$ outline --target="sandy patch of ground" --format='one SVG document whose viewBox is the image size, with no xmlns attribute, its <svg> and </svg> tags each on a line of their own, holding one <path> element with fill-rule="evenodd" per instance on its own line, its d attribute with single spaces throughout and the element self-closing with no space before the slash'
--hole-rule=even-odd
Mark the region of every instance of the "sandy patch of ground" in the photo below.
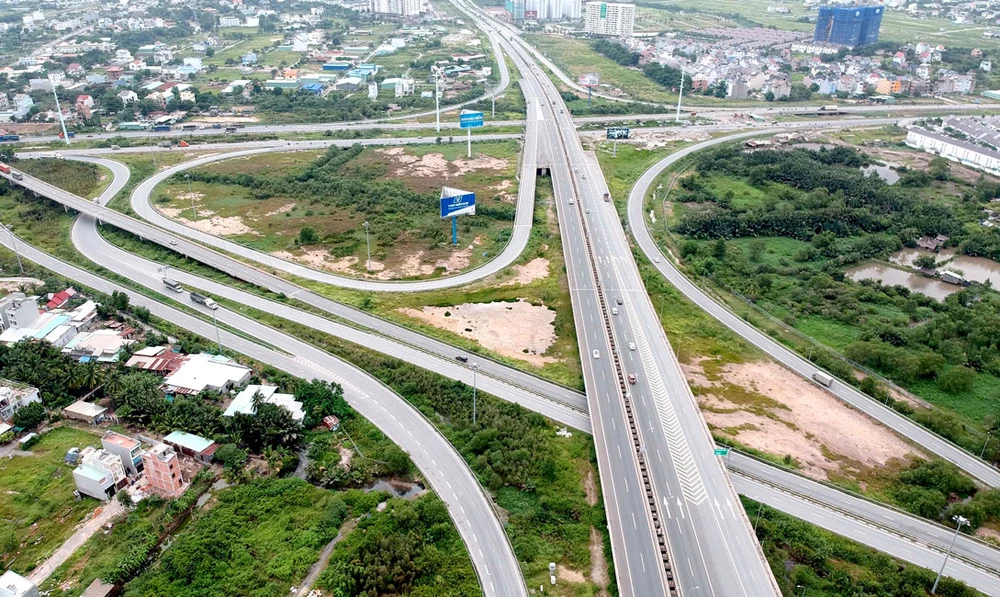
<svg viewBox="0 0 1000 597">
<path fill-rule="evenodd" d="M 190 214 L 190 208 L 184 209 L 176 208 L 158 207 L 157 209 L 166 216 L 197 230 L 218 236 L 245 235 L 261 235 L 243 223 L 243 219 L 239 216 L 220 217 L 213 212 L 201 210 L 198 212 L 199 216 L 208 216 L 195 221 L 180 216 L 183 212 Z"/>
<path fill-rule="evenodd" d="M 450 307 L 425 307 L 421 309 L 403 308 L 399 312 L 434 326 L 476 341 L 485 348 L 507 357 L 523 360 L 535 366 L 543 366 L 548 363 L 557 362 L 555 358 L 543 356 L 556 339 L 554 324 L 555 312 L 543 306 L 536 306 L 520 300 L 515 302 L 468 303 Z"/>
<path fill-rule="evenodd" d="M 974 534 L 979 538 L 989 543 L 1000 546 L 1000 531 L 984 526 L 977 529 Z"/>
<path fill-rule="evenodd" d="M 376 262 L 372 262 L 372 270 L 381 272 L 375 277 L 384 280 L 428 276 L 432 274 L 438 269 L 442 269 L 445 276 L 461 271 L 469 266 L 473 250 L 476 246 L 481 244 L 481 237 L 476 237 L 472 244 L 463 249 L 451 253 L 448 257 L 439 259 L 432 263 L 424 262 L 425 251 L 421 250 L 405 257 L 403 263 L 397 268 L 386 271 L 383 264 L 376 268 Z"/>
<path fill-rule="evenodd" d="M 592 470 L 588 470 L 584 483 L 586 499 L 588 505 L 592 506 L 596 505 L 598 497 L 598 492 L 594 475 Z"/>
<path fill-rule="evenodd" d="M 276 251 L 271 254 L 276 257 L 305 264 L 311 267 L 343 273 L 354 273 L 353 267 L 359 262 L 357 256 L 348 256 L 341 258 L 332 258 L 328 250 L 317 249 L 304 252 L 300 254 L 294 254 L 287 251 Z"/>
<path fill-rule="evenodd" d="M 339 465 L 344 467 L 346 469 L 350 468 L 354 452 L 346 447 L 341 446 L 337 448 L 340 456 L 340 460 Z"/>
<path fill-rule="evenodd" d="M 8 292 L 12 292 L 19 291 L 19 288 L 23 285 L 27 290 L 36 285 L 39 286 L 44 285 L 43 281 L 36 278 L 23 277 L 13 277 L 11 278 L 0 278 L 0 290 Z"/>
<path fill-rule="evenodd" d="M 295 207 L 296 203 L 292 202 L 284 205 L 272 211 L 268 212 L 264 214 L 265 217 L 278 215 L 292 211 Z"/>
<path fill-rule="evenodd" d="M 570 583 L 582 583 L 586 582 L 585 576 L 580 572 L 559 564 L 556 568 L 556 575 L 558 580 Z"/>
<path fill-rule="evenodd" d="M 495 158 L 490 156 L 480 155 L 472 159 L 461 158 L 449 163 L 441 153 L 429 153 L 419 157 L 405 153 L 405 149 L 401 147 L 386 149 L 379 149 L 375 152 L 392 157 L 395 164 L 400 167 L 395 171 L 399 174 L 414 177 L 442 177 L 446 178 L 465 175 L 470 172 L 483 169 L 502 170 L 509 166 L 508 160 Z"/>
<path fill-rule="evenodd" d="M 608 597 L 607 587 L 609 583 L 608 564 L 604 554 L 603 539 L 601 535 L 596 528 L 591 527 L 590 534 L 589 548 L 591 559 L 591 582 L 595 584 L 598 588 L 597 597 Z"/>
<path fill-rule="evenodd" d="M 516 274 L 513 278 L 502 283 L 500 286 L 505 286 L 517 284 L 528 284 L 536 280 L 548 277 L 549 273 L 549 261 L 544 258 L 537 258 L 525 264 L 514 266 Z"/>
<path fill-rule="evenodd" d="M 780 456 L 790 454 L 800 463 L 803 472 L 825 480 L 830 472 L 845 473 L 884 466 L 893 461 L 905 461 L 920 454 L 896 435 L 859 412 L 850 408 L 828 393 L 775 363 L 766 361 L 724 365 L 717 375 L 706 375 L 701 365 L 684 365 L 685 372 L 696 394 L 707 422 L 717 432 L 731 437 L 749 447 Z M 727 398 L 716 396 L 724 390 Z"/>
</svg>

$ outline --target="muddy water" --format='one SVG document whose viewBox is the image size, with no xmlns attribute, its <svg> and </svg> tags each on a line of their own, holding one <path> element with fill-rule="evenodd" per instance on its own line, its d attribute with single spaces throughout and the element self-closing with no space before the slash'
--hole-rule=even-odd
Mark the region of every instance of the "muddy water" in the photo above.
<svg viewBox="0 0 1000 597">
<path fill-rule="evenodd" d="M 880 280 L 884 285 L 898 285 L 923 294 L 942 302 L 949 295 L 957 291 L 961 288 L 938 280 L 924 277 L 920 275 L 907 272 L 885 265 L 874 263 L 870 263 L 848 269 L 845 273 L 853 280 L 858 281 L 870 279 Z"/>
<path fill-rule="evenodd" d="M 935 256 L 940 268 L 961 271 L 968 280 L 984 284 L 988 279 L 995 288 L 1000 288 L 1000 263 L 986 258 L 961 255 L 955 257 L 955 249 L 946 249 L 936 254 L 925 250 L 905 248 L 892 254 L 889 258 L 889 262 L 908 267 L 914 267 L 914 262 L 919 256 L 930 255 Z M 940 266 L 945 260 L 949 262 L 945 266 Z"/>
<path fill-rule="evenodd" d="M 900 177 L 898 173 L 889 166 L 871 165 L 860 169 L 864 172 L 866 176 L 874 173 L 884 180 L 887 184 L 893 184 L 897 182 Z"/>
</svg>

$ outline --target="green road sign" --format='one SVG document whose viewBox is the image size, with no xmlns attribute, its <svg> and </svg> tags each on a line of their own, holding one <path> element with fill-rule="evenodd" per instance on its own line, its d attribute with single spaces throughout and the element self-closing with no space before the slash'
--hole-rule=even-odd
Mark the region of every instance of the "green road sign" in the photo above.
<svg viewBox="0 0 1000 597">
<path fill-rule="evenodd" d="M 729 448 L 723 447 L 721 448 L 715 448 L 714 451 L 714 455 L 717 456 L 727 456 L 729 452 Z"/>
</svg>

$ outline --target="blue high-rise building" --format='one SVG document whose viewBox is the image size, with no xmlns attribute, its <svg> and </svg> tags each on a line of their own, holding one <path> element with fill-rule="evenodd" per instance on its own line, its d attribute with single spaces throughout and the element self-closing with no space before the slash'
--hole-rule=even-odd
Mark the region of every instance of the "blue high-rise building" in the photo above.
<svg viewBox="0 0 1000 597">
<path fill-rule="evenodd" d="M 867 45 L 877 42 L 881 22 L 885 6 L 879 5 L 869 5 L 867 6 L 820 6 L 814 37 L 814 41 L 825 42 L 853 47 Z"/>
</svg>

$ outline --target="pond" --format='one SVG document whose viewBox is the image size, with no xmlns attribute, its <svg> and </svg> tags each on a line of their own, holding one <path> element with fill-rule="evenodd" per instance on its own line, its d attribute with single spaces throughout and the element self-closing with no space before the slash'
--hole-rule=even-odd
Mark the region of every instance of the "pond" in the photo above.
<svg viewBox="0 0 1000 597">
<path fill-rule="evenodd" d="M 395 480 L 380 479 L 362 490 L 366 492 L 383 491 L 395 497 L 407 499 L 413 499 L 421 495 L 426 492 L 425 487 L 419 483 L 414 483 Z"/>
<path fill-rule="evenodd" d="M 896 183 L 900 177 L 898 173 L 888 166 L 874 165 L 869 165 L 860 169 L 864 172 L 866 176 L 870 176 L 873 173 L 881 178 L 885 182 L 890 185 Z"/>
<path fill-rule="evenodd" d="M 891 286 L 899 285 L 907 288 L 914 292 L 918 292 L 939 301 L 943 301 L 950 294 L 959 291 L 961 287 L 943 282 L 939 280 L 925 277 L 921 275 L 908 272 L 886 265 L 875 263 L 869 263 L 848 269 L 846 273 L 853 281 L 870 280 L 880 280 L 884 285 Z"/>
<path fill-rule="evenodd" d="M 889 262 L 908 267 L 913 267 L 916 259 L 924 255 L 935 256 L 940 268 L 961 271 L 966 279 L 974 282 L 983 283 L 989 280 L 994 288 L 1000 288 L 1000 263 L 986 258 L 963 255 L 955 256 L 955 249 L 946 249 L 936 254 L 931 252 L 918 249 L 905 248 L 890 255 Z M 946 265 L 939 265 L 947 261 Z"/>
</svg>

